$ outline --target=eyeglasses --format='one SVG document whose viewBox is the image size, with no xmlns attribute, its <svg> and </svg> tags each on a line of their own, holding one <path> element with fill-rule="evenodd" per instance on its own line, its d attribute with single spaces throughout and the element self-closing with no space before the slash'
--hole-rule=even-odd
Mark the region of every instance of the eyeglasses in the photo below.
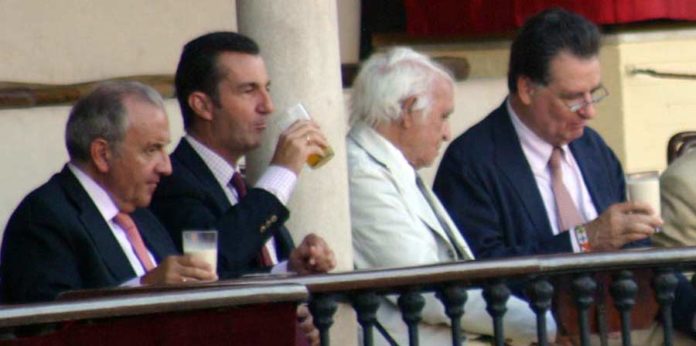
<svg viewBox="0 0 696 346">
<path fill-rule="evenodd" d="M 585 99 L 577 101 L 570 103 L 564 103 L 568 109 L 572 112 L 577 112 L 586 107 L 592 104 L 596 104 L 600 102 L 609 95 L 608 91 L 604 86 L 600 86 L 600 87 L 592 91 L 590 95 L 590 102 Z"/>
</svg>

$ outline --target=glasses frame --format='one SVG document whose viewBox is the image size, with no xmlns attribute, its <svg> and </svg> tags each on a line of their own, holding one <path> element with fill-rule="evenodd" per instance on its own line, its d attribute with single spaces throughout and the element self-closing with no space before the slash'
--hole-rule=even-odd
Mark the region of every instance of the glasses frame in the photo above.
<svg viewBox="0 0 696 346">
<path fill-rule="evenodd" d="M 563 102 L 568 109 L 572 112 L 575 113 L 588 106 L 593 104 L 597 104 L 603 100 L 609 95 L 609 91 L 602 85 L 600 87 L 594 90 L 590 94 L 590 101 L 584 100 L 576 102 L 570 104 Z"/>
</svg>

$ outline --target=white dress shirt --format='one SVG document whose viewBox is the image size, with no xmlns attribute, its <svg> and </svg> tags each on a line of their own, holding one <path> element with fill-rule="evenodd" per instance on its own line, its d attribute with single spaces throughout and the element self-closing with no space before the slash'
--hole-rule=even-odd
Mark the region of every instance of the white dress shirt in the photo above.
<svg viewBox="0 0 696 346">
<path fill-rule="evenodd" d="M 119 210 L 107 192 L 90 177 L 73 164 L 69 163 L 68 167 L 85 190 L 106 222 L 127 258 L 137 277 L 123 284 L 126 285 L 138 284 L 141 278 L 146 272 L 143 266 L 137 256 L 124 230 L 114 221 L 114 217 L 119 213 Z M 151 258 L 153 264 L 158 264 L 149 249 L 147 249 L 148 256 Z"/>
<path fill-rule="evenodd" d="M 560 230 L 558 224 L 557 209 L 552 188 L 551 172 L 548 163 L 554 147 L 538 136 L 521 121 L 508 100 L 506 106 L 511 118 L 512 124 L 519 139 L 526 159 L 532 170 L 537 186 L 542 197 L 551 228 L 555 235 L 566 230 Z M 579 212 L 585 222 L 595 219 L 598 215 L 579 167 L 568 145 L 561 146 L 564 153 L 561 163 L 563 182 Z M 571 234 L 570 238 L 574 252 L 581 252 L 573 228 L 569 230 Z"/>
<path fill-rule="evenodd" d="M 238 203 L 238 198 L 236 190 L 231 186 L 230 181 L 235 172 L 237 172 L 237 167 L 231 165 L 219 155 L 191 136 L 187 134 L 185 138 L 211 171 L 224 192 L 230 204 L 234 206 Z M 267 168 L 254 187 L 263 189 L 271 193 L 279 199 L 283 205 L 286 205 L 297 181 L 297 176 L 290 170 L 284 167 L 272 165 Z M 274 265 L 272 272 L 278 272 L 287 271 L 287 261 L 279 263 L 274 242 L 272 236 L 265 244 Z"/>
</svg>

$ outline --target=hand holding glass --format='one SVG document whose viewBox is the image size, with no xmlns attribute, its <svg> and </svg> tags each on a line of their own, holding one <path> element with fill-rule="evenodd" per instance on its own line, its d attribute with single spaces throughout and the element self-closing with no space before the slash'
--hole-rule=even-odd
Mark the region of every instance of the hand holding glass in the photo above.
<svg viewBox="0 0 696 346">
<path fill-rule="evenodd" d="M 302 103 L 297 103 L 289 108 L 275 120 L 275 124 L 281 132 L 286 129 L 295 122 L 299 120 L 312 120 Z M 313 154 L 309 155 L 306 161 L 309 166 L 314 169 L 319 168 L 327 162 L 334 156 L 334 152 L 330 145 L 322 149 L 324 150 L 323 155 Z"/>
<path fill-rule="evenodd" d="M 649 204 L 654 211 L 655 215 L 659 216 L 661 212 L 659 173 L 656 171 L 645 172 L 626 174 L 627 199 L 631 201 L 635 201 Z M 655 232 L 660 232 L 662 227 L 658 227 Z"/>
<path fill-rule="evenodd" d="M 217 251 L 218 247 L 217 242 L 217 231 L 213 230 L 193 230 L 191 231 L 183 231 L 183 253 L 194 257 L 198 257 L 206 261 L 215 272 L 217 267 Z"/>
</svg>

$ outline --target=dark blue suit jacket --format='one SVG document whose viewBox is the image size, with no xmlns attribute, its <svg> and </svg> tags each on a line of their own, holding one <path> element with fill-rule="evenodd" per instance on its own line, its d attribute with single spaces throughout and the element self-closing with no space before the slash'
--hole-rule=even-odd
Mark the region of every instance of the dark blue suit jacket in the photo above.
<svg viewBox="0 0 696 346">
<path fill-rule="evenodd" d="M 108 225 L 78 180 L 66 166 L 61 172 L 55 175 L 46 183 L 25 197 L 10 218 L 5 231 L 2 245 L 0 270 L 2 275 L 3 301 L 9 303 L 21 303 L 54 300 L 59 293 L 70 290 L 100 288 L 117 286 L 135 277 L 135 273 Z M 131 214 L 147 247 L 158 262 L 167 256 L 176 254 L 176 250 L 167 233 L 152 214 L 147 209 L 139 209 Z"/>
<path fill-rule="evenodd" d="M 450 144 L 439 167 L 434 184 L 434 190 L 448 210 L 452 217 L 478 258 L 501 257 L 573 252 L 568 231 L 553 235 L 540 192 L 537 187 L 532 171 L 525 157 L 504 103 L 486 118 L 463 134 Z M 570 148 L 579 166 L 597 212 L 601 213 L 612 204 L 625 200 L 625 185 L 621 166 L 614 154 L 594 130 L 586 128 L 582 137 L 570 143 Z"/>
<path fill-rule="evenodd" d="M 489 258 L 573 252 L 568 231 L 553 235 L 543 202 L 531 169 L 526 159 L 504 103 L 483 120 L 468 130 L 449 145 L 439 167 L 434 184 L 434 189 L 478 258 Z M 625 200 L 625 182 L 621 165 L 611 150 L 594 130 L 586 128 L 582 137 L 568 144 L 578 164 L 596 210 L 600 214 L 611 205 Z M 677 290 L 677 301 L 673 309 L 675 326 L 684 331 L 692 331 L 691 323 L 696 307 L 696 293 L 689 283 L 680 275 L 680 284 Z M 650 239 L 629 243 L 624 247 L 650 246 Z"/>
<path fill-rule="evenodd" d="M 150 208 L 170 233 L 175 243 L 181 250 L 182 231 L 192 229 L 218 229 L 218 275 L 222 278 L 232 278 L 248 273 L 271 270 L 259 265 L 258 257 L 262 246 L 270 237 L 274 236 L 278 259 L 286 259 L 294 246 L 289 232 L 282 226 L 289 216 L 289 212 L 275 196 L 265 190 L 252 188 L 240 202 L 234 206 L 230 204 L 223 190 L 208 167 L 186 140 L 182 139 L 171 156 L 173 174 L 162 179 L 154 195 Z"/>
</svg>

